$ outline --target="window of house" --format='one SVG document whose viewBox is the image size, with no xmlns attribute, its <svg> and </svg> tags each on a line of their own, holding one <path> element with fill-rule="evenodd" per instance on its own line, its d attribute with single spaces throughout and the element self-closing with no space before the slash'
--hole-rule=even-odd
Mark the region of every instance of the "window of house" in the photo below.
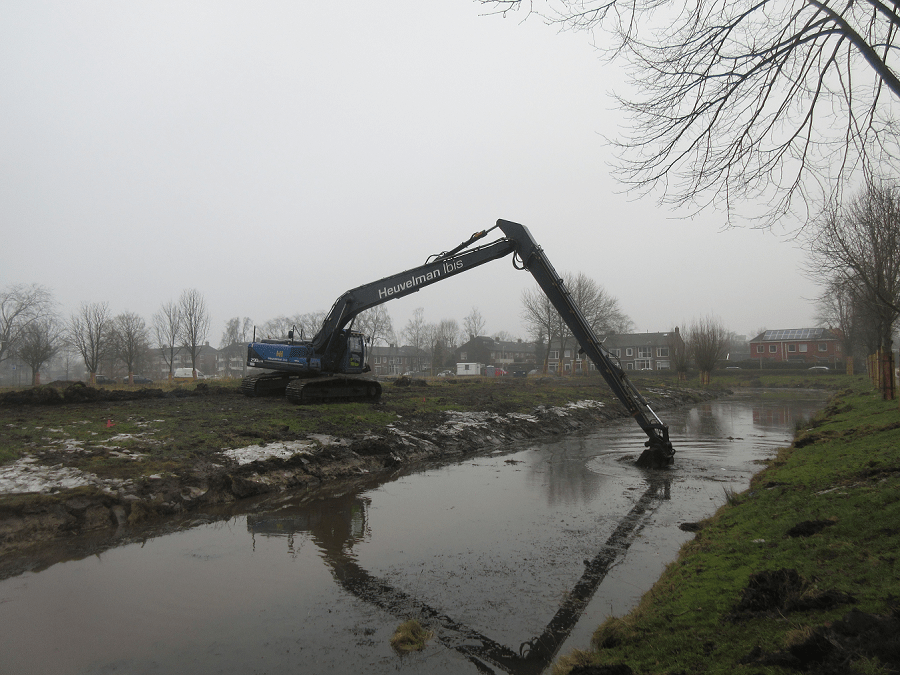
<svg viewBox="0 0 900 675">
<path fill-rule="evenodd" d="M 621 357 L 621 349 L 617 348 L 616 349 L 610 350 L 610 353 L 616 357 Z"/>
<path fill-rule="evenodd" d="M 460 360 L 462 361 L 466 361 L 467 359 L 467 352 L 463 351 L 464 352 L 460 352 Z"/>
<path fill-rule="evenodd" d="M 551 363 L 553 364 L 548 364 L 548 370 L 551 372 L 556 372 L 558 368 L 558 364 L 556 363 Z"/>
<path fill-rule="evenodd" d="M 757 345 L 757 353 L 761 353 L 760 354 L 764 353 L 764 345 Z"/>
<path fill-rule="evenodd" d="M 626 348 L 626 356 L 630 357 L 633 356 L 633 349 L 631 348 Z"/>
<path fill-rule="evenodd" d="M 558 360 L 559 358 L 559 350 L 549 351 L 549 358 Z"/>
<path fill-rule="evenodd" d="M 669 347 L 665 346 L 667 347 L 661 347 L 657 348 L 657 357 L 662 358 L 668 358 L 669 356 Z"/>
<path fill-rule="evenodd" d="M 633 370 L 634 368 L 634 364 L 633 362 L 630 362 L 626 363 L 626 369 L 629 370 Z"/>
<path fill-rule="evenodd" d="M 808 349 L 808 345 L 804 343 L 803 343 L 799 345 L 799 349 L 800 353 L 806 353 Z"/>
<path fill-rule="evenodd" d="M 643 360 L 637 360 L 634 362 L 635 366 L 635 369 L 642 370 L 647 369 L 651 369 L 651 362 L 648 358 Z"/>
<path fill-rule="evenodd" d="M 670 369 L 670 362 L 667 360 L 659 360 L 656 365 L 658 370 L 666 370 Z"/>
<path fill-rule="evenodd" d="M 639 358 L 649 359 L 652 355 L 652 347 L 641 347 L 637 349 Z"/>
<path fill-rule="evenodd" d="M 777 345 L 772 344 L 774 345 L 769 345 L 769 353 L 776 353 L 777 351 Z"/>
<path fill-rule="evenodd" d="M 827 343 L 821 342 L 819 343 L 818 344 L 818 351 L 821 352 L 826 352 L 828 348 L 828 347 Z"/>
<path fill-rule="evenodd" d="M 572 355 L 572 353 L 570 349 L 566 349 L 564 352 L 564 357 L 566 358 L 570 358 Z"/>
<path fill-rule="evenodd" d="M 793 353 L 796 352 L 796 345 L 792 344 L 790 345 L 788 345 L 788 351 L 789 353 Z"/>
</svg>

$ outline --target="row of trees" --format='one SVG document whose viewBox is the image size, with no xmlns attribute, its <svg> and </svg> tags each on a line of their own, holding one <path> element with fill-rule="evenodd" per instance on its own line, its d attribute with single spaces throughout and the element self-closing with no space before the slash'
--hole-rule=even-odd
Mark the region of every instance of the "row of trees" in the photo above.
<svg viewBox="0 0 900 675">
<path fill-rule="evenodd" d="M 178 301 L 165 302 L 153 316 L 150 326 L 135 312 L 112 315 L 107 303 L 84 303 L 65 322 L 58 316 L 52 296 L 44 287 L 15 285 L 0 292 L 0 362 L 15 355 L 31 368 L 33 384 L 37 382 L 40 369 L 61 352 L 76 354 L 94 382 L 102 364 L 115 360 L 132 377 L 151 351 L 163 358 L 171 378 L 178 354 L 188 353 L 194 371 L 209 330 L 209 316 L 203 296 L 195 289 L 184 290 Z M 486 321 L 476 306 L 460 323 L 451 317 L 428 323 L 423 308 L 417 308 L 402 330 L 395 331 L 391 317 L 384 304 L 359 314 L 352 327 L 366 335 L 370 344 L 403 344 L 441 368 L 455 361 L 455 350 L 465 341 L 485 333 Z M 565 281 L 576 303 L 596 334 L 627 333 L 634 326 L 615 298 L 583 273 L 566 275 Z M 672 357 L 674 369 L 684 372 L 690 359 L 707 374 L 726 350 L 729 335 L 714 318 L 698 321 L 685 333 L 687 345 L 673 342 Z M 522 299 L 523 317 L 535 343 L 544 346 L 542 361 L 546 364 L 552 341 L 562 352 L 574 339 L 565 322 L 538 287 L 524 291 Z M 259 337 L 283 338 L 292 329 L 298 337 L 309 339 L 321 328 L 325 311 L 273 318 L 256 331 Z M 219 347 L 245 343 L 254 338 L 254 324 L 249 317 L 233 317 L 226 322 Z M 490 335 L 497 340 L 515 341 L 515 337 L 503 330 Z M 421 362 L 411 367 L 421 370 Z"/>
<path fill-rule="evenodd" d="M 166 361 L 171 376 L 176 354 L 184 349 L 190 354 L 192 368 L 196 369 L 197 357 L 209 330 L 209 316 L 204 297 L 195 288 L 183 291 L 178 301 L 167 302 L 154 316 L 152 326 L 148 326 L 142 317 L 132 312 L 113 315 L 106 302 L 84 303 L 67 319 L 60 318 L 51 292 L 42 286 L 16 284 L 0 290 L 0 363 L 16 356 L 32 370 L 32 384 L 39 384 L 39 374 L 42 367 L 64 351 L 77 354 L 93 382 L 102 364 L 110 359 L 121 361 L 132 380 L 137 363 L 155 346 Z"/>
</svg>

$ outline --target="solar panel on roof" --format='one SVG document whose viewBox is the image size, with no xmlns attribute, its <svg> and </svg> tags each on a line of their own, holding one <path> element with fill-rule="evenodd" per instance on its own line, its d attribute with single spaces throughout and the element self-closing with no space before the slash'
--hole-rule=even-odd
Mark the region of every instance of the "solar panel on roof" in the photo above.
<svg viewBox="0 0 900 675">
<path fill-rule="evenodd" d="M 824 328 L 804 328 L 802 329 L 794 329 L 770 330 L 766 332 L 763 338 L 764 341 L 781 341 L 802 340 L 819 339 L 824 333 Z"/>
</svg>

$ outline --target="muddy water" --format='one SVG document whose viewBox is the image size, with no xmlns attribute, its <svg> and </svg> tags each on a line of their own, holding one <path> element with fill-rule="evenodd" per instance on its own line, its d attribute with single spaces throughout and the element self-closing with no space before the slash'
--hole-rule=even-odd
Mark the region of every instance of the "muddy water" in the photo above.
<svg viewBox="0 0 900 675">
<path fill-rule="evenodd" d="M 809 418 L 825 401 L 818 395 L 790 392 L 790 399 L 758 391 L 665 415 L 678 452 L 674 469 L 649 473 L 632 465 L 644 440 L 631 421 L 580 436 L 506 449 L 486 457 L 399 477 L 387 483 L 305 502 L 289 497 L 254 505 L 251 512 L 0 581 L 0 673 L 485 673 L 542 673 L 558 651 L 587 646 L 590 633 L 606 615 L 627 613 L 691 536 L 677 525 L 705 518 L 724 502 L 726 489 L 743 490 L 760 462 L 791 438 L 796 420 Z M 396 625 L 409 616 L 422 617 L 436 633 L 424 652 L 398 657 L 387 644 Z"/>
</svg>

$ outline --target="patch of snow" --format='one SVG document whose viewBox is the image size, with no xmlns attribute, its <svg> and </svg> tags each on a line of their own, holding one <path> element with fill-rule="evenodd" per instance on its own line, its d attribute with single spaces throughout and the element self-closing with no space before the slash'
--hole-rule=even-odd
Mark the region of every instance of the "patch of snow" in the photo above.
<svg viewBox="0 0 900 675">
<path fill-rule="evenodd" d="M 95 485 L 108 492 L 122 485 L 123 481 L 113 479 L 109 480 L 101 479 L 94 474 L 85 472 L 75 468 L 60 465 L 50 466 L 40 465 L 34 457 L 26 456 L 10 464 L 0 467 L 0 493 L 48 493 L 56 490 L 91 485 Z"/>
<path fill-rule="evenodd" d="M 273 458 L 286 459 L 298 454 L 308 455 L 312 454 L 311 450 L 315 448 L 315 443 L 311 441 L 290 441 L 288 442 L 277 442 L 269 443 L 263 446 L 253 445 L 240 448 L 225 450 L 223 454 L 238 462 L 239 465 L 244 465 L 249 463 Z"/>
<path fill-rule="evenodd" d="M 336 445 L 348 445 L 348 440 L 325 434 L 309 434 L 308 438 L 316 441 L 323 446 Z"/>
<path fill-rule="evenodd" d="M 585 409 L 596 408 L 601 408 L 606 406 L 602 401 L 590 400 L 581 400 L 576 402 L 568 403 L 566 407 L 570 409 L 575 408 Z"/>
</svg>

